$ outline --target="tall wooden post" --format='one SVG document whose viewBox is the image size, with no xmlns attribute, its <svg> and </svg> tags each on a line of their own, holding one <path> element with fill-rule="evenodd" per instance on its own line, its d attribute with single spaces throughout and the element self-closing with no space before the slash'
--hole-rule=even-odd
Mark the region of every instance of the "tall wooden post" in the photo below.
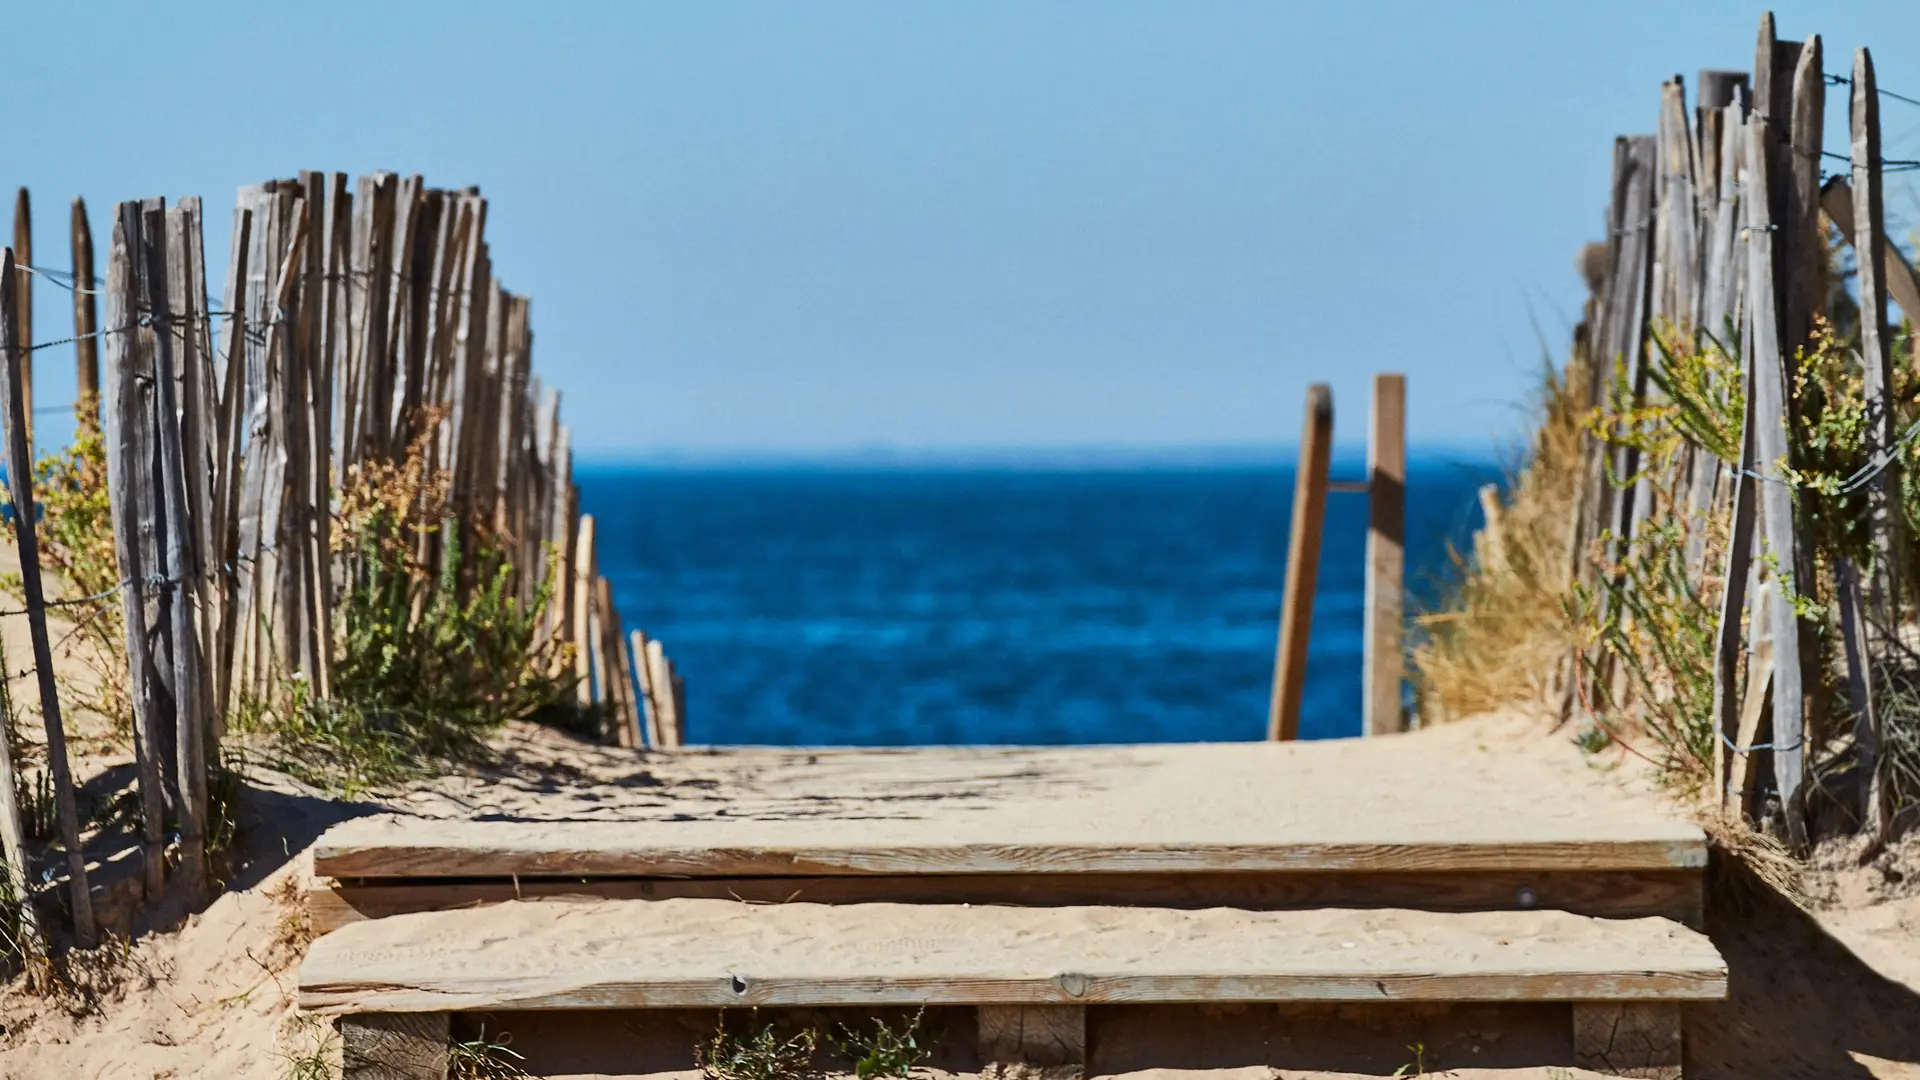
<svg viewBox="0 0 1920 1080">
<path fill-rule="evenodd" d="M 143 551 L 140 504 L 149 470 L 142 464 L 151 460 L 152 440 L 147 436 L 153 414 L 141 389 L 143 379 L 136 336 L 139 284 L 132 265 L 142 243 L 143 221 L 138 201 L 116 205 L 107 263 L 105 312 L 108 326 L 117 330 L 104 339 L 106 385 L 104 434 L 108 477 L 109 511 L 117 565 L 123 585 L 120 595 L 128 669 L 127 691 L 135 713 L 133 745 L 141 806 L 144 872 L 148 896 L 159 896 L 165 878 L 164 805 L 161 754 L 164 742 L 154 687 L 152 644 L 146 618 L 147 579 L 160 569 L 151 552 Z"/>
<path fill-rule="evenodd" d="M 86 207 L 83 198 L 76 197 L 73 201 L 71 216 L 71 247 L 74 288 L 72 293 L 76 358 L 77 396 L 80 403 L 92 399 L 91 411 L 80 418 L 83 426 L 98 427 L 100 403 L 99 343 L 93 336 L 97 330 L 96 287 L 94 281 L 94 251 Z"/>
<path fill-rule="evenodd" d="M 597 646 L 591 631 L 591 615 L 597 567 L 595 560 L 595 526 L 592 514 L 583 514 L 579 516 L 573 559 L 572 606 L 572 641 L 575 647 L 573 662 L 577 706 L 583 712 L 590 710 L 594 703 L 592 680 L 592 652 Z"/>
<path fill-rule="evenodd" d="M 60 711 L 39 566 L 32 464 L 28 443 L 21 359 L 25 353 L 15 320 L 15 261 L 10 248 L 0 258 L 0 309 L 7 309 L 0 326 L 0 408 L 4 409 L 6 427 L 5 466 L 14 509 L 21 578 L 47 743 L 46 752 L 54 790 L 56 815 L 69 872 L 75 940 L 83 947 L 93 947 L 96 937 L 73 783 L 68 763 L 64 728 Z"/>
<path fill-rule="evenodd" d="M 192 608 L 193 566 L 188 551 L 189 511 L 186 498 L 186 463 L 176 398 L 174 341 L 176 326 L 185 325 L 174 318 L 170 306 L 166 261 L 167 215 L 163 209 L 145 210 L 140 246 L 144 267 L 142 296 L 157 328 L 154 337 L 154 429 L 158 452 L 158 501 L 166 539 L 162 564 L 171 643 L 176 761 L 175 771 L 180 855 L 179 878 L 189 899 L 197 897 L 205 882 L 205 827 L 208 802 L 203 707 L 201 703 Z"/>
<path fill-rule="evenodd" d="M 647 636 L 641 629 L 635 629 L 629 634 L 627 662 L 634 674 L 637 704 L 644 733 L 644 745 L 651 749 L 664 749 L 660 710 L 653 695 Z"/>
<path fill-rule="evenodd" d="M 32 329 L 32 274 L 26 267 L 32 266 L 31 219 L 29 190 L 23 186 L 17 192 L 13 225 L 13 249 L 15 253 L 16 271 L 15 313 L 17 340 L 22 350 L 20 360 L 22 404 L 30 442 L 33 409 L 32 347 L 34 340 Z"/>
<path fill-rule="evenodd" d="M 1894 560 L 1900 548 L 1899 478 L 1892 396 L 1893 373 L 1886 321 L 1886 241 L 1881 166 L 1882 143 L 1875 72 L 1868 49 L 1857 50 L 1852 74 L 1851 147 L 1859 319 L 1859 344 L 1868 421 L 1867 446 L 1875 465 L 1883 466 L 1870 488 L 1869 530 L 1874 553 L 1867 599 L 1885 626 L 1899 626 L 1901 613 Z M 1872 655 L 1865 632 L 1872 620 L 1861 619 L 1855 603 L 1856 634 L 1849 635 L 1857 693 L 1855 741 L 1859 764 L 1869 779 L 1863 808 L 1865 825 L 1874 836 L 1883 838 L 1892 821 L 1876 761 L 1880 740 L 1872 682 Z M 1858 581 L 1851 584 L 1858 601 Z"/>
<path fill-rule="evenodd" d="M 1268 739 L 1287 741 L 1298 738 L 1300 707 L 1303 695 L 1326 496 L 1333 427 L 1333 409 L 1330 389 L 1325 383 L 1309 386 L 1296 475 L 1283 602 L 1268 720 Z"/>
<path fill-rule="evenodd" d="M 1379 374 L 1374 381 L 1368 456 L 1369 529 L 1366 544 L 1363 680 L 1363 732 L 1369 736 L 1402 731 L 1404 520 L 1406 472 L 1405 421 L 1405 376 L 1400 374 Z"/>
<path fill-rule="evenodd" d="M 1798 558 L 1793 516 L 1793 494 L 1779 475 L 1779 465 L 1788 455 L 1788 379 L 1775 298 L 1772 207 L 1767 197 L 1746 198 L 1748 263 L 1748 333 L 1744 343 L 1749 350 L 1754 426 L 1754 458 L 1767 477 L 1759 486 L 1762 532 L 1772 581 L 1767 604 L 1773 651 L 1773 757 L 1777 783 L 1792 841 L 1803 846 L 1807 838 L 1802 791 L 1805 774 L 1803 691 L 1798 620 L 1793 606 Z M 1769 192 L 1772 150 L 1777 137 L 1766 117 L 1755 116 L 1747 124 L 1748 173 L 1754 193 Z"/>
</svg>

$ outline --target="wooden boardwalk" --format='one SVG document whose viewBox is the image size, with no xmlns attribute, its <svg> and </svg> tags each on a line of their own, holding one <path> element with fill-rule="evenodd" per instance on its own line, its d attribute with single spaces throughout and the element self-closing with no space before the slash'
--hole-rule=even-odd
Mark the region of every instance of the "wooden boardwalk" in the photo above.
<svg viewBox="0 0 1920 1080">
<path fill-rule="evenodd" d="M 332 829 L 315 848 L 315 873 L 338 878 L 829 875 L 1262 871 L 1670 870 L 1703 867 L 1706 841 L 1697 825 L 1590 767 L 1568 746 L 1499 748 L 1443 730 L 1395 739 L 1057 748 L 921 748 L 906 750 L 729 750 L 679 756 L 636 800 L 622 803 L 618 793 L 563 820 L 542 820 L 506 805 L 478 820 L 362 819 Z"/>
<path fill-rule="evenodd" d="M 1179 1024 L 1212 1024 L 1204 1008 L 1232 1004 L 1572 1007 L 1556 1063 L 1597 1065 L 1632 1075 L 1677 1076 L 1684 1002 L 1724 997 L 1726 968 L 1698 925 L 1707 839 L 1695 823 L 1534 728 L 1463 725 L 1400 736 L 1319 742 L 1038 748 L 734 749 L 655 755 L 610 752 L 592 762 L 598 783 L 553 790 L 537 769 L 515 767 L 443 802 L 421 801 L 425 814 L 370 817 L 335 826 L 316 844 L 310 911 L 320 933 L 299 976 L 303 1007 L 338 1014 L 354 1060 L 408 1063 L 349 1076 L 441 1077 L 439 1055 L 465 1016 L 754 1007 L 824 1009 L 935 1005 L 970 1008 L 979 1062 L 1073 1067 L 1088 1061 L 1088 1011 L 1125 1006 L 1201 1010 Z"/>
</svg>

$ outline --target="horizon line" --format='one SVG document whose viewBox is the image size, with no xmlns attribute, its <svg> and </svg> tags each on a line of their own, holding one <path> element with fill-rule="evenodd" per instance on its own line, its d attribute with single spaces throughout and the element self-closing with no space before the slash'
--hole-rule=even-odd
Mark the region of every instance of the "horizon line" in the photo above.
<svg viewBox="0 0 1920 1080">
<path fill-rule="evenodd" d="M 1113 444 L 904 446 L 887 444 L 808 448 L 661 448 L 576 452 L 576 465 L 586 468 L 695 469 L 738 468 L 1069 468 L 1073 469 L 1140 468 L 1252 467 L 1292 464 L 1300 453 L 1295 443 L 1143 445 Z M 1408 443 L 1409 463 L 1431 464 L 1435 458 L 1482 465 L 1503 465 L 1509 455 L 1477 442 L 1422 440 Z M 1348 463 L 1366 458 L 1366 443 L 1334 443 L 1333 460 Z"/>
</svg>

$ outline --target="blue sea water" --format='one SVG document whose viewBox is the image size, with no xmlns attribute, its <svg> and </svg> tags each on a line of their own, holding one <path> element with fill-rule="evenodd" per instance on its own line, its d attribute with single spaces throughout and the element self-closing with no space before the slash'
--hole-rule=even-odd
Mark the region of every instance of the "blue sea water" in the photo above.
<svg viewBox="0 0 1920 1080">
<path fill-rule="evenodd" d="M 1257 739 L 1263 737 L 1284 570 L 1293 475 L 1285 468 L 581 468 L 581 507 L 595 515 L 601 568 L 612 585 L 623 622 L 661 639 L 686 681 L 689 742 L 721 744 L 1049 744 Z M 1359 724 L 1365 498 L 1330 495 L 1302 721 L 1305 738 L 1356 734 Z M 1417 459 L 1408 470 L 1408 579 L 1415 606 L 1433 597 L 1448 568 L 1447 550 L 1478 524 L 1477 487 L 1500 477 L 1492 463 Z M 1335 477 L 1361 475 L 1359 462 L 1336 462 Z"/>
</svg>

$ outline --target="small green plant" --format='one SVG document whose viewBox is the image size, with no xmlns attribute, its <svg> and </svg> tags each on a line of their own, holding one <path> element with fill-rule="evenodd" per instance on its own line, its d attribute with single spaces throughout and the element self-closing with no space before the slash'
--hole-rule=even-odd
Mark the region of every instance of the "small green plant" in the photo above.
<svg viewBox="0 0 1920 1080">
<path fill-rule="evenodd" d="M 238 810 L 244 783 L 245 758 L 243 750 L 221 747 L 216 761 L 210 762 L 207 779 L 208 803 L 205 831 L 205 843 L 209 853 L 216 855 L 230 851 L 238 837 Z M 137 814 L 138 805 L 136 800 L 132 805 Z"/>
<path fill-rule="evenodd" d="M 1424 1043 L 1417 1042 L 1406 1048 L 1415 1055 L 1415 1060 L 1411 1063 L 1401 1065 L 1392 1075 L 1392 1080 L 1405 1080 L 1409 1078 L 1424 1077 L 1429 1074 L 1424 1062 Z"/>
<path fill-rule="evenodd" d="M 1585 753 L 1591 755 L 1599 754 L 1613 745 L 1613 738 L 1600 724 L 1589 724 L 1580 728 L 1572 740 L 1577 747 Z"/>
<path fill-rule="evenodd" d="M 293 1045 L 281 1053 L 287 1065 L 283 1080 L 335 1080 L 337 1074 L 332 1062 L 337 1053 L 338 1036 L 332 1025 L 323 1017 L 305 1013 L 296 1013 L 289 1021 L 285 1033 L 285 1041 Z"/>
<path fill-rule="evenodd" d="M 818 1031 L 807 1026 L 783 1038 L 770 1023 L 749 1034 L 738 1034 L 726 1028 L 727 1013 L 723 1010 L 712 1039 L 695 1049 L 696 1064 L 708 1080 L 803 1080 L 819 1075 L 814 1061 L 819 1041 Z M 756 1022 L 758 1014 L 756 1009 L 751 1015 Z"/>
<path fill-rule="evenodd" d="M 29 900 L 24 891 L 25 878 L 0 857 L 0 966 L 11 972 L 41 952 L 39 943 L 33 935 L 27 909 Z"/>
<path fill-rule="evenodd" d="M 520 1080 L 529 1076 L 516 1062 L 523 1061 L 523 1057 L 509 1048 L 510 1036 L 502 1032 L 496 1039 L 489 1039 L 483 1022 L 474 1039 L 449 1043 L 447 1080 Z"/>
<path fill-rule="evenodd" d="M 552 600 L 553 556 L 531 600 L 523 604 L 506 546 L 485 528 L 454 518 L 445 485 L 429 468 L 429 444 L 423 434 L 398 462 L 375 461 L 356 468 L 340 492 L 334 540 L 337 564 L 345 568 L 333 635 L 331 683 L 323 698 L 299 672 L 279 680 L 274 694 L 238 702 L 232 725 L 242 732 L 262 734 L 273 765 L 311 783 L 347 794 L 420 776 L 442 763 L 481 755 L 485 736 L 503 724 L 550 708 L 570 690 L 567 646 L 542 633 L 544 613 Z"/>
<path fill-rule="evenodd" d="M 40 511 L 36 529 L 43 568 L 58 580 L 48 582 L 51 596 L 71 601 L 86 599 L 62 613 L 74 623 L 73 642 L 61 651 L 87 669 L 86 676 L 58 676 L 62 701 L 106 717 L 122 737 L 132 736 L 132 704 L 128 691 L 126 646 L 120 596 L 112 591 L 121 579 L 112 533 L 104 436 L 92 418 L 98 415 L 98 395 L 88 395 L 75 405 L 78 427 L 72 443 L 44 454 L 35 466 L 35 498 Z M 0 587 L 17 597 L 21 595 L 18 574 L 8 574 Z"/>
<path fill-rule="evenodd" d="M 856 1080 L 879 1080 L 884 1077 L 905 1080 L 912 1076 L 913 1070 L 926 1056 L 926 1049 L 919 1044 L 919 1030 L 924 1014 L 924 1006 L 896 1030 L 883 1019 L 875 1016 L 871 1033 L 842 1025 L 833 1041 L 837 1050 L 852 1063 Z"/>
</svg>

